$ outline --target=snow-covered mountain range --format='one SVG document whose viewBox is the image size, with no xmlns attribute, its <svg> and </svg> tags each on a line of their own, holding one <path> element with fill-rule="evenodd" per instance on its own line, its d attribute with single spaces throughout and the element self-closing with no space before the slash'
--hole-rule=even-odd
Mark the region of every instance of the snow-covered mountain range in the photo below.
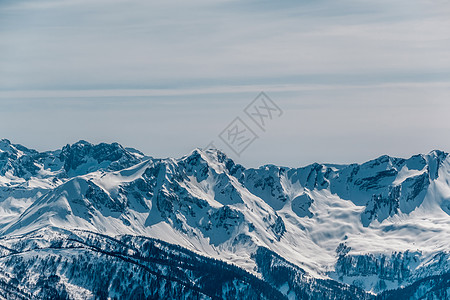
<svg viewBox="0 0 450 300">
<path fill-rule="evenodd" d="M 253 170 L 237 164 L 220 151 L 196 149 L 180 159 L 155 159 L 131 148 L 125 148 L 116 143 L 95 145 L 81 141 L 58 150 L 41 153 L 6 140 L 0 140 L 0 299 L 58 298 L 66 299 L 109 298 L 127 299 L 172 298 L 355 299 L 389 298 L 421 299 L 444 299 L 450 295 L 450 157 L 446 152 L 434 151 L 406 159 L 383 156 L 365 163 L 348 165 L 314 164 L 299 169 L 267 165 Z"/>
</svg>

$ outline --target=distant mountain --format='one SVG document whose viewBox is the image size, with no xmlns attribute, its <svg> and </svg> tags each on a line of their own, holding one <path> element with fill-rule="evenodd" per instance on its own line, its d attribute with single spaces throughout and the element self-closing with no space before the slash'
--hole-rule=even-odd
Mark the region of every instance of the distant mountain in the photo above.
<svg viewBox="0 0 450 300">
<path fill-rule="evenodd" d="M 237 164 L 220 151 L 196 149 L 180 159 L 158 159 L 146 156 L 137 150 L 123 147 L 117 143 L 96 145 L 81 141 L 58 150 L 41 153 L 1 139 L 0 147 L 0 271 L 0 297 L 44 298 L 46 294 L 64 298 L 166 298 L 170 295 L 175 298 L 354 299 L 388 299 L 405 295 L 409 299 L 430 298 L 443 299 L 450 295 L 448 276 L 450 268 L 450 157 L 446 152 L 434 151 L 405 159 L 383 156 L 365 163 L 348 165 L 314 164 L 301 168 L 292 168 L 267 165 L 253 170 Z M 94 268 L 93 274 L 81 274 L 81 269 Z"/>
<path fill-rule="evenodd" d="M 145 159 L 149 159 L 145 155 L 137 150 L 130 148 L 125 149 L 117 143 L 109 144 L 103 143 L 95 145 L 85 141 L 80 141 L 72 145 L 67 145 L 60 150 L 44 152 L 40 153 L 35 150 L 29 149 L 21 145 L 13 144 L 8 140 L 2 139 L 0 142 L 0 175 L 10 179 L 22 178 L 23 179 L 29 179 L 32 177 L 44 178 L 49 177 L 73 177 L 78 175 L 82 175 L 102 169 L 111 171 L 120 170 L 134 165 Z"/>
</svg>

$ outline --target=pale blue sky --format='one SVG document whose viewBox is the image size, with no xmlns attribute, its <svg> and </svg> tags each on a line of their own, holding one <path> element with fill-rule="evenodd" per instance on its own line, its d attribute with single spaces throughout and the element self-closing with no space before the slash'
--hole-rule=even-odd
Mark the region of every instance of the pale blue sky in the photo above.
<svg viewBox="0 0 450 300">
<path fill-rule="evenodd" d="M 359 162 L 384 154 L 406 156 L 438 148 L 450 152 L 450 96 L 450 2 L 445 0 L 376 1 L 372 0 L 314 1 L 171 1 L 68 0 L 64 1 L 0 1 L 0 136 L 40 150 L 53 149 L 80 139 L 111 142 L 116 141 L 154 156 L 181 156 L 193 148 L 205 146 L 212 140 L 237 161 L 249 166 L 271 163 L 296 166 L 314 162 Z M 266 132 L 255 130 L 260 137 L 238 158 L 218 140 L 217 135 L 237 116 L 252 124 L 242 111 L 260 91 L 265 91 L 284 111 L 283 116 L 269 124 Z"/>
</svg>

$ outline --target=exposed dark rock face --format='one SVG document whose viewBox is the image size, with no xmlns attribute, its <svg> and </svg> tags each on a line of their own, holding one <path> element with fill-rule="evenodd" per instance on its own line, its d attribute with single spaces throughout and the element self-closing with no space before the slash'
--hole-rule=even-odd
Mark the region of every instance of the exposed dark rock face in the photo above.
<svg viewBox="0 0 450 300">
<path fill-rule="evenodd" d="M 74 291 L 83 298 L 151 299 L 155 298 L 242 299 L 391 299 L 395 297 L 437 299 L 448 296 L 449 252 L 444 248 L 446 240 L 433 233 L 445 233 L 446 218 L 450 213 L 450 200 L 448 196 L 450 173 L 448 154 L 438 151 L 405 159 L 382 156 L 363 164 L 337 165 L 316 163 L 302 168 L 290 168 L 267 165 L 254 169 L 236 164 L 222 152 L 195 150 L 180 159 L 153 159 L 133 149 L 123 147 L 117 143 L 92 145 L 84 140 L 59 150 L 41 153 L 1 139 L 0 151 L 0 299 L 72 299 Z M 385 237 L 389 235 L 394 243 L 402 239 L 402 245 L 386 245 L 386 249 L 366 239 Z M 421 235 L 422 242 L 435 243 L 439 251 L 422 243 L 422 250 L 414 244 L 415 235 Z M 424 224 L 414 224 L 407 218 L 423 214 Z M 202 257 L 200 252 L 240 266 L 232 266 L 220 260 Z M 187 248 L 149 238 L 150 236 L 162 238 Z M 432 225 L 428 218 L 435 216 L 437 221 Z"/>
</svg>

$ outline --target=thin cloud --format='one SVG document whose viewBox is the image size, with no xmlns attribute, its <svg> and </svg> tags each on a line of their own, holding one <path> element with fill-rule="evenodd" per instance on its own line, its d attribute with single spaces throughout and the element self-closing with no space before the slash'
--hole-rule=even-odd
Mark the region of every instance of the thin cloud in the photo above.
<svg viewBox="0 0 450 300">
<path fill-rule="evenodd" d="M 270 162 L 292 165 L 314 161 L 346 162 L 366 159 L 384 153 L 404 156 L 437 148 L 449 148 L 449 126 L 445 115 L 450 109 L 447 99 L 450 88 L 450 40 L 448 36 L 450 5 L 449 1 L 403 0 L 397 1 L 353 0 L 331 1 L 171 1 L 69 0 L 65 1 L 0 1 L 0 135 L 42 149 L 55 148 L 81 138 L 94 141 L 117 140 L 127 145 L 135 146 L 152 155 L 177 156 L 208 143 L 262 90 L 268 92 L 287 113 L 240 159 L 252 165 Z M 281 144 L 284 152 L 277 156 Z"/>
</svg>

